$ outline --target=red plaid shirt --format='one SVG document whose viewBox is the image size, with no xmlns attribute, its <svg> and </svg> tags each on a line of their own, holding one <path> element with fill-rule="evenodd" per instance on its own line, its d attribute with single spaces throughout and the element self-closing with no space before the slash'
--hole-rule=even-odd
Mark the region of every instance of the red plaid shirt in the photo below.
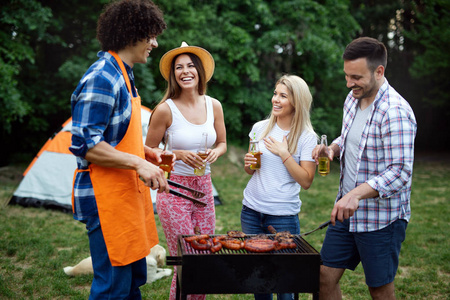
<svg viewBox="0 0 450 300">
<path fill-rule="evenodd" d="M 380 88 L 375 99 L 361 136 L 356 168 L 356 186 L 366 182 L 374 189 L 379 192 L 379 197 L 364 199 L 359 202 L 359 207 L 355 213 L 350 219 L 350 232 L 367 232 L 382 229 L 398 219 L 409 221 L 411 212 L 410 205 L 411 184 L 412 178 L 414 154 L 414 143 L 417 127 L 415 116 L 409 104 L 386 80 Z M 346 139 L 355 116 L 359 101 L 352 96 L 350 91 L 344 104 L 342 135 L 332 142 L 340 146 L 340 165 L 341 171 L 339 192 L 336 201 L 342 198 L 343 172 L 346 163 L 344 157 Z"/>
</svg>

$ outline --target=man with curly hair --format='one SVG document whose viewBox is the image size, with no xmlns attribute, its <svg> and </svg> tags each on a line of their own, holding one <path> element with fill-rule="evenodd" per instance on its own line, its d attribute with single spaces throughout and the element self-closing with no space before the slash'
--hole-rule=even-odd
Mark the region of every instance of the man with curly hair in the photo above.
<svg viewBox="0 0 450 300">
<path fill-rule="evenodd" d="M 86 224 L 88 234 L 94 273 L 89 299 L 141 299 L 140 286 L 146 283 L 146 257 L 152 248 L 158 241 L 149 186 L 161 192 L 168 192 L 169 188 L 163 172 L 156 166 L 161 160 L 160 153 L 143 146 L 140 99 L 134 84 L 133 67 L 135 63 L 146 63 L 152 49 L 158 47 L 157 38 L 166 27 L 161 10 L 151 0 L 121 0 L 107 5 L 98 20 L 97 37 L 103 50 L 98 53 L 99 58 L 85 73 L 71 97 L 72 117 L 72 144 L 70 149 L 77 158 L 77 170 L 74 177 L 73 204 L 74 218 Z"/>
</svg>

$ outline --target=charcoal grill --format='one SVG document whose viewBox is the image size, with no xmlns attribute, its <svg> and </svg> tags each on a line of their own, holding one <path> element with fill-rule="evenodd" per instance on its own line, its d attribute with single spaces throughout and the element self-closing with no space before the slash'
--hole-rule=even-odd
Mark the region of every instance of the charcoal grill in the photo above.
<svg viewBox="0 0 450 300">
<path fill-rule="evenodd" d="M 297 248 L 273 251 L 265 253 L 255 253 L 249 252 L 244 249 L 238 250 L 230 250 L 223 248 L 219 252 L 212 253 L 208 250 L 200 251 L 194 249 L 184 238 L 191 235 L 179 235 L 177 242 L 177 256 L 168 256 L 166 259 L 167 265 L 177 265 L 177 299 L 186 299 L 188 294 L 235 294 L 258 293 L 295 293 L 297 298 L 299 293 L 313 293 L 313 299 L 318 299 L 320 268 L 321 261 L 319 253 L 299 235 L 295 236 L 294 241 Z M 276 235 L 267 235 L 272 240 Z M 247 239 L 253 236 L 248 234 Z"/>
</svg>

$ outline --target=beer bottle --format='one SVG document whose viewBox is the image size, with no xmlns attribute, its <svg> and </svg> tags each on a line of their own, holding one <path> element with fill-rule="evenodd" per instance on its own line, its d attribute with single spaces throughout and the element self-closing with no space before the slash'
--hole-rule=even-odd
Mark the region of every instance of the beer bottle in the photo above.
<svg viewBox="0 0 450 300">
<path fill-rule="evenodd" d="M 197 154 L 201 157 L 203 161 L 202 163 L 203 163 L 202 167 L 198 168 L 199 169 L 194 169 L 194 174 L 198 176 L 203 176 L 205 173 L 206 166 L 206 162 L 204 161 L 207 157 L 208 156 L 207 149 L 207 138 L 208 134 L 207 132 L 203 132 L 202 135 L 202 137 L 199 148 L 197 152 Z"/>
<path fill-rule="evenodd" d="M 318 172 L 321 176 L 325 176 L 329 174 L 330 170 L 330 161 L 328 155 L 329 157 L 329 150 L 327 141 L 327 137 L 326 135 L 322 135 L 321 137 L 321 141 L 319 157 L 319 161 Z"/>
<path fill-rule="evenodd" d="M 163 151 L 161 155 L 162 162 L 159 166 L 163 171 L 164 169 L 166 179 L 170 179 L 170 176 L 172 168 L 173 153 L 172 150 L 172 132 L 167 130 L 164 142 L 164 147 Z"/>
</svg>

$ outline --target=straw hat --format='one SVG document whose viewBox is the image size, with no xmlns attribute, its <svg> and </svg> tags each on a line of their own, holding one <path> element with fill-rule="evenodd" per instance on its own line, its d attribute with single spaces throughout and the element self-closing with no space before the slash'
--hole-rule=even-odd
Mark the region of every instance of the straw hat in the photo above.
<svg viewBox="0 0 450 300">
<path fill-rule="evenodd" d="M 162 57 L 160 61 L 160 71 L 163 77 L 168 81 L 169 79 L 170 71 L 173 58 L 176 56 L 183 53 L 192 53 L 199 57 L 202 62 L 203 66 L 205 70 L 206 81 L 208 82 L 211 78 L 214 72 L 215 65 L 214 60 L 211 54 L 206 50 L 200 47 L 194 46 L 190 46 L 185 42 L 183 41 L 180 47 L 171 50 L 165 53 Z"/>
</svg>

